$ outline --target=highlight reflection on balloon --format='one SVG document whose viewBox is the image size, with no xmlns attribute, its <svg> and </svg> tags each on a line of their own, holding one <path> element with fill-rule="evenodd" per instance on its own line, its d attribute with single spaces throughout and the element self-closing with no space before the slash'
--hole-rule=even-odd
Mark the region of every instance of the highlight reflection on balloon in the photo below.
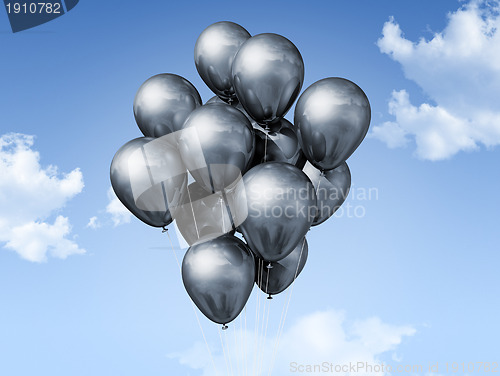
<svg viewBox="0 0 500 376">
<path fill-rule="evenodd" d="M 246 40 L 250 38 L 250 34 L 242 27 L 234 22 L 222 21 L 213 24 L 209 26 L 201 33 L 196 42 L 194 53 L 196 67 L 202 79 L 215 94 L 226 102 L 233 100 L 236 96 L 233 86 L 233 81 L 231 71 L 233 60 L 240 47 Z"/>
<path fill-rule="evenodd" d="M 365 94 L 357 85 L 350 81 L 342 78 L 325 78 L 309 86 L 301 95 L 296 105 L 294 123 L 298 130 L 298 134 L 302 149 L 307 159 L 316 167 L 321 170 L 329 170 L 337 167 L 350 156 L 363 140 L 369 128 L 371 113 L 369 101 Z"/>
<path fill-rule="evenodd" d="M 218 238 L 191 246 L 185 254 L 182 264 L 182 277 L 185 288 L 193 301 L 206 317 L 219 324 L 227 324 L 236 318 L 244 307 L 252 290 L 254 281 L 255 271 L 254 257 L 245 244 L 240 239 L 226 235 Z"/>
<path fill-rule="evenodd" d="M 268 162 L 254 167 L 243 176 L 244 189 L 239 192 L 241 200 L 245 200 L 248 206 L 248 216 L 239 227 L 251 250 L 258 256 L 267 261 L 277 261 L 286 257 L 306 234 L 316 215 L 316 197 L 313 185 L 305 174 L 296 167 L 284 162 Z"/>
<path fill-rule="evenodd" d="M 198 108 L 187 118 L 179 138 L 179 149 L 186 167 L 197 182 L 208 192 L 222 191 L 239 179 L 248 167 L 254 152 L 254 138 L 253 129 L 248 120 L 242 112 L 226 104 L 218 103 L 211 103 Z"/>
<path fill-rule="evenodd" d="M 150 78 L 143 83 L 136 94 L 133 107 L 136 121 L 143 134 L 148 137 L 159 137 L 180 130 L 187 116 L 196 108 L 201 105 L 201 98 L 195 87 L 187 80 L 180 76 L 173 74 L 166 73 L 156 75 Z"/>
<path fill-rule="evenodd" d="M 110 178 L 114 192 L 127 209 L 138 218 L 149 225 L 156 227 L 164 227 L 172 222 L 171 209 L 173 213 L 182 200 L 187 184 L 187 171 L 176 148 L 165 138 L 156 139 L 146 137 L 142 137 L 130 141 L 121 147 L 113 158 L 110 169 Z"/>
<path fill-rule="evenodd" d="M 233 62 L 232 68 L 233 82 L 238 99 L 249 115 L 260 124 L 267 124 L 275 122 L 286 114 L 299 94 L 304 78 L 304 64 L 300 53 L 294 44 L 281 35 L 267 33 L 254 36 L 247 40 L 240 48 Z"/>
<path fill-rule="evenodd" d="M 256 283 L 262 291 L 269 295 L 273 295 L 281 293 L 292 284 L 304 268 L 308 255 L 308 245 L 305 237 L 296 246 L 292 252 L 284 258 L 278 261 L 273 262 L 272 268 L 268 268 L 267 264 L 264 260 L 256 258 Z"/>
</svg>

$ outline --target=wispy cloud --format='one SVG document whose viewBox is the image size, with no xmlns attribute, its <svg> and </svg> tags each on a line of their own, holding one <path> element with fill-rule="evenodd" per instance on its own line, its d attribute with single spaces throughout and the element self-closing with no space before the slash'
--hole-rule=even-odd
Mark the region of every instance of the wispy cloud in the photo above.
<svg viewBox="0 0 500 376">
<path fill-rule="evenodd" d="M 385 142 L 390 148 L 406 146 L 411 140 L 415 140 L 417 156 L 422 159 L 439 160 L 450 158 L 458 152 L 476 150 L 481 146 L 492 147 L 500 144 L 500 112 L 497 99 L 500 95 L 500 18 L 498 1 L 473 0 L 448 15 L 448 23 L 442 32 L 436 32 L 430 40 L 421 39 L 417 42 L 406 39 L 399 24 L 392 18 L 384 24 L 381 37 L 377 42 L 379 49 L 401 65 L 406 77 L 417 83 L 434 103 L 411 104 L 410 96 L 406 90 L 394 90 L 389 102 L 389 112 L 396 120 L 374 126 L 370 136 Z"/>
<path fill-rule="evenodd" d="M 86 226 L 87 228 L 96 229 L 100 227 L 101 225 L 97 216 L 94 216 L 90 218 L 89 221 Z"/>
<path fill-rule="evenodd" d="M 11 133 L 0 136 L 0 242 L 5 243 L 5 247 L 16 252 L 24 259 L 35 262 L 42 262 L 47 260 L 47 256 L 64 259 L 70 255 L 86 253 L 84 249 L 80 248 L 73 239 L 68 238 L 71 232 L 71 226 L 68 218 L 60 215 L 51 224 L 47 220 L 54 212 L 63 208 L 66 202 L 82 191 L 84 186 L 82 172 L 77 168 L 66 174 L 59 174 L 56 166 L 51 165 L 44 168 L 40 165 L 40 156 L 38 152 L 32 149 L 35 137 L 22 134 Z"/>
<path fill-rule="evenodd" d="M 109 201 L 106 207 L 106 213 L 110 215 L 113 222 L 114 226 L 118 226 L 130 222 L 132 215 L 124 205 L 120 201 L 116 195 L 111 187 L 110 187 L 108 191 L 108 199 Z"/>
<path fill-rule="evenodd" d="M 226 340 L 228 344 L 224 354 L 220 346 L 210 346 L 218 374 L 225 374 L 227 366 L 226 359 L 231 362 L 235 372 L 237 367 L 246 368 L 249 375 L 258 370 L 257 374 L 268 374 L 269 368 L 274 364 L 273 375 L 289 375 L 293 368 L 298 370 L 300 366 L 320 365 L 325 362 L 340 365 L 360 362 L 374 366 L 382 364 L 380 357 L 386 354 L 390 356 L 398 347 L 406 336 L 413 336 L 417 331 L 411 326 L 400 326 L 388 324 L 375 317 L 362 320 L 348 321 L 343 312 L 328 310 L 313 313 L 300 318 L 284 332 L 279 342 L 279 348 L 274 358 L 275 338 L 264 340 L 253 331 L 237 330 L 233 332 L 229 328 Z M 184 351 L 168 355 L 172 358 L 177 359 L 179 363 L 189 368 L 200 371 L 203 376 L 215 376 L 216 372 L 204 343 L 198 342 Z M 362 375 L 368 374 L 361 369 L 357 374 Z M 323 374 L 313 370 L 307 374 Z M 383 376 L 386 372 L 375 372 Z M 349 374 L 340 372 L 341 375 Z"/>
<path fill-rule="evenodd" d="M 121 202 L 116 195 L 110 186 L 107 193 L 108 202 L 104 210 L 101 210 L 99 215 L 90 217 L 86 227 L 94 230 L 99 228 L 103 226 L 112 225 L 115 227 L 125 224 L 130 223 L 132 215 L 128 210 Z"/>
</svg>

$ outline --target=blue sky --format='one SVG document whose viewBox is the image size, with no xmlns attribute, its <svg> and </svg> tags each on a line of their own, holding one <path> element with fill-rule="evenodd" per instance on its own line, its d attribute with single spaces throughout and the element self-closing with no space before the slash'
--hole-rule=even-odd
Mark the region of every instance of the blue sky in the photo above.
<svg viewBox="0 0 500 376">
<path fill-rule="evenodd" d="M 215 21 L 228 20 L 242 24 L 252 35 L 269 32 L 285 35 L 299 48 L 305 63 L 305 88 L 323 77 L 340 76 L 356 82 L 366 93 L 372 106 L 371 132 L 348 162 L 354 187 L 347 202 L 354 212 L 343 212 L 308 233 L 309 259 L 294 287 L 273 375 L 290 375 L 289 362 L 303 363 L 364 361 L 397 365 L 439 364 L 443 375 L 446 362 L 500 362 L 498 343 L 500 335 L 498 224 L 500 181 L 500 108 L 497 103 L 500 92 L 500 17 L 494 11 L 495 2 L 389 1 L 246 2 L 169 3 L 160 1 L 81 2 L 71 12 L 47 24 L 12 35 L 6 13 L 0 11 L 1 74 L 0 175 L 0 375 L 214 375 L 193 308 L 185 291 L 166 235 L 124 214 L 109 193 L 109 165 L 116 150 L 127 141 L 141 135 L 132 115 L 132 101 L 139 86 L 151 75 L 166 72 L 177 73 L 194 83 L 205 102 L 212 96 L 196 72 L 193 59 L 194 43 L 203 29 Z M 220 375 L 226 371 L 217 326 L 198 313 Z M 285 292 L 270 303 L 260 300 L 261 307 L 270 307 L 269 330 L 261 348 L 272 347 L 286 296 Z M 248 305 L 248 334 L 253 334 L 258 290 L 254 290 Z M 243 336 L 230 330 L 226 344 Z M 238 355 L 232 355 L 235 374 Z M 263 369 L 271 362 L 265 354 Z M 371 188 L 372 197 L 362 197 Z"/>
</svg>

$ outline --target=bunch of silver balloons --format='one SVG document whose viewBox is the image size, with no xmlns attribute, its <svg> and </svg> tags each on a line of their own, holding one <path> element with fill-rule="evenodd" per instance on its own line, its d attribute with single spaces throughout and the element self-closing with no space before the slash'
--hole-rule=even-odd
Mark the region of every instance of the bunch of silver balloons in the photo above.
<svg viewBox="0 0 500 376">
<path fill-rule="evenodd" d="M 189 245 L 182 264 L 182 277 L 187 292 L 197 306 L 209 319 L 224 326 L 236 318 L 244 307 L 255 283 L 270 297 L 283 291 L 295 280 L 305 264 L 308 252 L 305 236 L 311 227 L 326 221 L 342 205 L 350 189 L 351 177 L 346 160 L 365 138 L 370 122 L 370 104 L 364 92 L 353 82 L 342 78 L 326 78 L 312 84 L 300 96 L 296 104 L 293 124 L 283 118 L 299 95 L 304 81 L 304 63 L 296 46 L 282 35 L 268 33 L 251 36 L 243 27 L 231 22 L 218 22 L 206 28 L 196 42 L 194 54 L 196 67 L 202 79 L 216 95 L 203 105 L 199 93 L 189 81 L 175 74 L 158 74 L 145 81 L 136 94 L 133 108 L 136 121 L 144 136 L 128 142 L 117 151 L 111 164 L 111 184 L 118 198 L 138 218 L 150 226 L 164 228 L 175 220 L 178 229 Z"/>
</svg>

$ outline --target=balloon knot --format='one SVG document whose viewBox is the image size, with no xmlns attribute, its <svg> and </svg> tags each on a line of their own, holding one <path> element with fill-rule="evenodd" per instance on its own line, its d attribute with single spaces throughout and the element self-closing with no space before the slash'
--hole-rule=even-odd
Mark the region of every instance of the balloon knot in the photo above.
<svg viewBox="0 0 500 376">
<path fill-rule="evenodd" d="M 162 228 L 162 233 L 168 232 L 168 230 L 164 225 Z"/>
<path fill-rule="evenodd" d="M 270 293 L 268 297 L 267 298 L 267 299 L 272 300 L 273 298 Z"/>
<path fill-rule="evenodd" d="M 228 328 L 229 327 L 225 324 L 223 324 L 222 329 L 223 330 L 227 330 Z"/>
<path fill-rule="evenodd" d="M 271 262 L 269 262 L 267 266 L 266 265 L 267 269 L 272 269 L 273 267 Z"/>
</svg>

